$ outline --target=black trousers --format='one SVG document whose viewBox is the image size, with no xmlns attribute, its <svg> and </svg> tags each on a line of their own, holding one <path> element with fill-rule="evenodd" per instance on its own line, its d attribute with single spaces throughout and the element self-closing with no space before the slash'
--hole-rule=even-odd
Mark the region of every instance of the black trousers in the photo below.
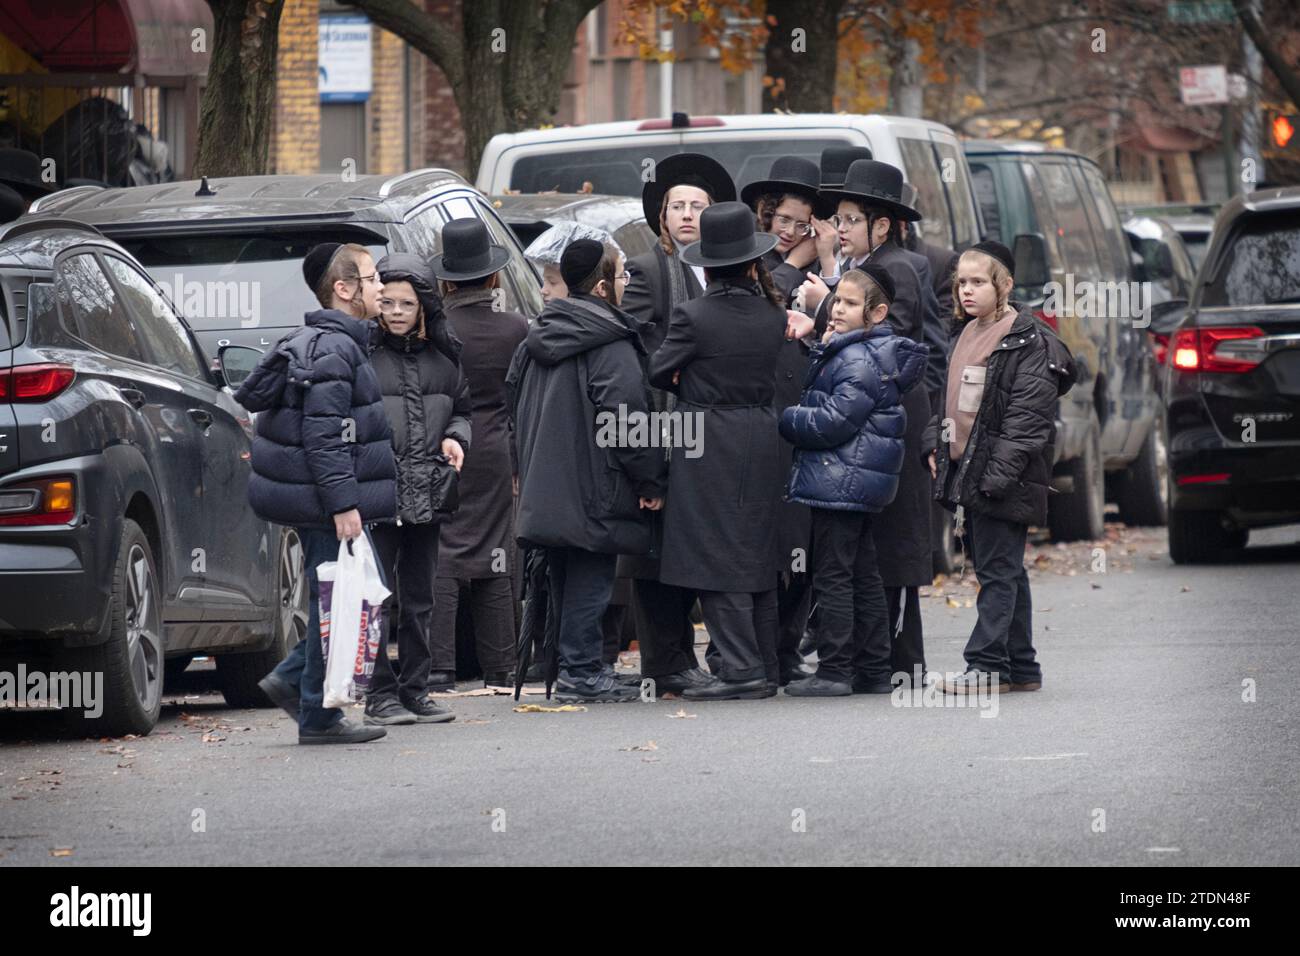
<svg viewBox="0 0 1300 956">
<path fill-rule="evenodd" d="M 695 591 L 651 580 L 634 579 L 633 584 L 632 610 L 641 659 L 641 675 L 647 678 L 658 678 L 699 666 L 694 650 L 695 632 L 690 616 L 697 595 Z"/>
<path fill-rule="evenodd" d="M 438 523 L 379 525 L 372 527 L 371 536 L 377 556 L 392 595 L 385 603 L 385 615 L 397 614 L 396 628 L 401 676 L 394 673 L 387 652 L 387 638 L 375 664 L 369 696 L 395 696 L 415 700 L 426 696 L 431 660 L 430 640 L 433 609 L 435 605 L 434 584 L 439 546 L 439 527 Z"/>
<path fill-rule="evenodd" d="M 968 668 L 995 673 L 1016 683 L 1041 681 L 1041 672 L 1032 643 L 1031 603 L 1030 586 L 1023 559 L 1028 527 L 969 511 L 967 517 L 968 539 L 980 589 L 977 601 L 978 619 L 966 646 L 964 654 Z"/>
<path fill-rule="evenodd" d="M 777 612 L 776 589 L 751 593 L 740 592 L 698 591 L 704 621 L 710 638 L 710 650 L 716 654 L 715 673 L 723 680 L 734 682 L 764 679 L 776 682 L 780 676 L 776 652 Z"/>
<path fill-rule="evenodd" d="M 801 571 L 780 575 L 777 591 L 778 609 L 778 633 L 777 654 L 781 668 L 789 669 L 803 663 L 798 649 L 806 629 L 811 609 L 812 591 L 809 574 Z"/>
<path fill-rule="evenodd" d="M 602 650 L 604 642 L 601 621 L 610 600 L 616 572 L 616 556 L 591 552 L 575 548 L 557 548 L 548 550 L 548 580 L 550 599 L 558 615 L 558 639 L 559 673 L 564 680 L 577 683 L 599 676 L 602 670 Z"/>
<path fill-rule="evenodd" d="M 839 682 L 850 682 L 855 679 L 869 683 L 886 683 L 890 677 L 890 640 L 885 596 L 871 530 L 871 516 L 864 512 L 812 508 L 814 576 L 819 617 L 817 633 L 818 677 Z"/>
<path fill-rule="evenodd" d="M 516 622 L 514 595 L 510 578 L 504 574 L 486 578 L 463 579 L 438 577 L 435 582 L 436 598 L 432 642 L 432 671 L 456 672 L 456 643 L 458 614 L 462 600 L 468 600 L 470 616 L 480 668 L 484 676 L 508 674 L 514 670 Z"/>
<path fill-rule="evenodd" d="M 891 674 L 903 673 L 908 676 L 907 687 L 914 683 L 919 687 L 919 679 L 925 671 L 922 621 L 918 587 L 886 587 L 885 592 L 889 629 L 892 637 L 891 650 Z"/>
</svg>

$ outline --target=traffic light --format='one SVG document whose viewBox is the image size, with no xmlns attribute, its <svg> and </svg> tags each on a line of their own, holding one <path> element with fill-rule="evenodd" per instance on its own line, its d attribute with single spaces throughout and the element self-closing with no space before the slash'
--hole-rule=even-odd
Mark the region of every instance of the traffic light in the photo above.
<svg viewBox="0 0 1300 956">
<path fill-rule="evenodd" d="M 1300 115 L 1292 114 L 1275 113 L 1270 117 L 1269 128 L 1270 145 L 1274 148 L 1279 150 L 1300 149 L 1300 139 L 1296 135 L 1300 125 Z"/>
</svg>

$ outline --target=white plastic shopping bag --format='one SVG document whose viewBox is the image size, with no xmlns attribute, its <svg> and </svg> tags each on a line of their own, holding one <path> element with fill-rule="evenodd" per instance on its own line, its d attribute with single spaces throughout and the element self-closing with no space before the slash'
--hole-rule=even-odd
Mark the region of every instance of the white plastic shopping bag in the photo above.
<svg viewBox="0 0 1300 956">
<path fill-rule="evenodd" d="M 321 563 L 318 567 L 321 641 L 326 663 L 323 706 L 329 708 L 345 706 L 361 696 L 368 687 L 375 661 L 384 641 L 382 603 L 391 593 L 383 583 L 368 536 L 364 535 L 340 544 L 337 561 Z"/>
</svg>

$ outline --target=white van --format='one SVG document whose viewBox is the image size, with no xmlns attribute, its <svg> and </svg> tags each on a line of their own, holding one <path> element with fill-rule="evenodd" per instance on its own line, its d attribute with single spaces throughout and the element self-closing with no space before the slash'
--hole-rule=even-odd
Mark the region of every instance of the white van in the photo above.
<svg viewBox="0 0 1300 956">
<path fill-rule="evenodd" d="M 644 173 L 654 162 L 677 152 L 701 152 L 719 161 L 731 173 L 739 192 L 747 183 L 767 177 L 772 161 L 782 155 L 800 155 L 817 162 L 825 146 L 854 145 L 870 147 L 875 159 L 897 166 L 917 190 L 921 235 L 932 243 L 960 250 L 980 240 L 982 231 L 965 155 L 953 131 L 939 123 L 897 116 L 841 114 L 779 114 L 691 117 L 679 113 L 668 119 L 605 123 L 497 135 L 489 141 L 482 158 L 475 185 L 486 194 L 580 191 L 588 181 L 595 193 L 634 196 L 641 195 Z"/>
</svg>

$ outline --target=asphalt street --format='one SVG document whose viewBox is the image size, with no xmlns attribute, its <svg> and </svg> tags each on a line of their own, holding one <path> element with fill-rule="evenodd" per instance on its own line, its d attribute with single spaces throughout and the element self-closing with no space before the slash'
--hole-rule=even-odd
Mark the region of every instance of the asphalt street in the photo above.
<svg viewBox="0 0 1300 956">
<path fill-rule="evenodd" d="M 883 696 L 704 703 L 678 701 L 596 706 L 579 713 L 516 713 L 508 696 L 455 696 L 455 723 L 396 727 L 379 743 L 346 748 L 297 746 L 294 726 L 280 711 L 229 710 L 193 668 L 147 739 L 57 740 L 43 733 L 48 714 L 0 715 L 0 866 L 179 864 L 898 864 L 1297 865 L 1300 857 L 1300 528 L 1257 534 L 1243 561 L 1225 567 L 1175 567 L 1166 556 L 1163 530 L 1110 530 L 1105 542 L 1031 549 L 1035 636 L 1046 679 L 1042 692 L 1005 695 L 993 709 L 911 706 Z M 923 602 L 928 663 L 936 671 L 961 670 L 961 650 L 974 619 L 974 586 L 948 580 L 928 590 Z"/>
</svg>

